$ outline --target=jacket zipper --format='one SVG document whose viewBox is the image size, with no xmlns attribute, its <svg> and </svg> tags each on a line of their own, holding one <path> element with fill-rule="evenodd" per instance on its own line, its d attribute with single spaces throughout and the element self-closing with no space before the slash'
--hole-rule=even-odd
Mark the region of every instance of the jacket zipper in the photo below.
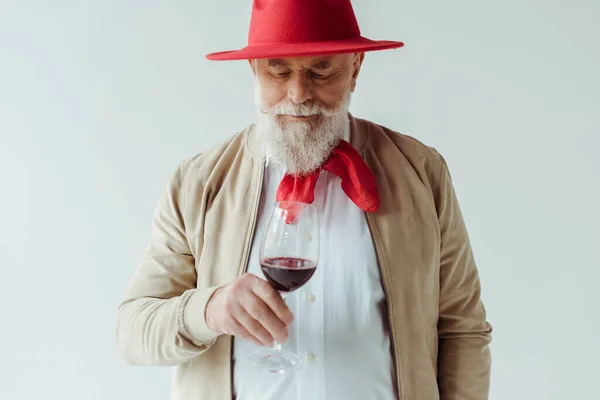
<svg viewBox="0 0 600 400">
<path fill-rule="evenodd" d="M 245 273 L 248 269 L 251 247 L 255 234 L 258 214 L 264 178 L 265 168 L 264 159 L 261 163 L 260 173 L 257 193 L 254 200 L 255 201 L 254 206 L 251 227 L 244 250 L 244 262 L 238 272 L 238 277 Z M 230 338 L 230 356 L 229 360 L 230 376 L 230 399 L 233 400 L 233 388 L 234 382 L 233 369 L 230 361 L 233 359 L 233 338 Z"/>
<path fill-rule="evenodd" d="M 251 251 L 251 247 L 255 234 L 258 214 L 260 202 L 260 196 L 261 196 L 264 177 L 264 160 L 261 164 L 261 170 L 259 180 L 259 188 L 256 195 L 253 213 L 253 217 L 252 221 L 251 228 L 245 249 L 245 259 L 242 270 L 238 274 L 238 276 L 246 272 L 248 268 L 249 264 L 249 260 Z"/>
<path fill-rule="evenodd" d="M 380 256 L 381 250 L 379 240 L 379 236 L 376 225 L 374 222 L 374 217 L 367 212 L 365 212 L 367 222 L 371 235 L 376 254 L 377 254 L 378 265 L 383 285 L 384 292 L 386 297 L 387 309 L 389 323 L 390 339 L 397 377 L 396 378 L 399 400 L 403 400 L 404 396 L 402 392 L 402 378 L 399 359 L 396 346 L 396 334 L 394 326 L 394 316 L 390 306 L 390 291 L 388 277 L 385 268 L 383 268 L 383 262 Z"/>
</svg>

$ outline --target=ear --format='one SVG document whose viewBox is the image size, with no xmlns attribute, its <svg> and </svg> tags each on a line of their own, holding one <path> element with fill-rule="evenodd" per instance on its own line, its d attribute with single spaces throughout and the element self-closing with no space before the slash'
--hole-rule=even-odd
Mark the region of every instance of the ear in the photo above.
<svg viewBox="0 0 600 400">
<path fill-rule="evenodd" d="M 351 91 L 354 92 L 356 85 L 356 84 L 361 68 L 363 62 L 365 57 L 365 53 L 363 52 L 361 53 L 355 53 L 353 56 L 353 71 L 351 83 Z"/>
<path fill-rule="evenodd" d="M 256 63 L 254 59 L 248 59 L 248 61 L 250 65 L 253 75 L 256 76 Z"/>
</svg>

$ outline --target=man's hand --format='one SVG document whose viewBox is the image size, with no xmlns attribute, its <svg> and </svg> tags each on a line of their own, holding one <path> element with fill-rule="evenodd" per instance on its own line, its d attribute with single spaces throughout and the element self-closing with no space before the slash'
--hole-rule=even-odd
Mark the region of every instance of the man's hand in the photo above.
<svg viewBox="0 0 600 400">
<path fill-rule="evenodd" d="M 273 338 L 282 343 L 289 337 L 287 328 L 292 322 L 294 317 L 278 292 L 265 281 L 252 274 L 246 273 L 231 283 L 218 289 L 213 295 L 206 308 L 205 314 L 208 327 L 215 333 L 224 334 L 240 337 L 256 344 L 269 346 L 273 345 Z"/>
</svg>

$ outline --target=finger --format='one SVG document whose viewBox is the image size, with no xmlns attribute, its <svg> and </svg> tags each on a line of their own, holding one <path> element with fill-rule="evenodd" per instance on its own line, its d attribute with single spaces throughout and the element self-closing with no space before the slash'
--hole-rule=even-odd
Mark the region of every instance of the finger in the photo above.
<svg viewBox="0 0 600 400">
<path fill-rule="evenodd" d="M 243 325 L 243 324 L 235 319 L 231 319 L 230 324 L 227 334 L 244 339 L 253 343 L 259 346 L 265 345 L 259 338 L 249 332 Z"/>
<path fill-rule="evenodd" d="M 273 338 L 282 343 L 287 339 L 288 333 L 286 326 L 261 299 L 253 295 L 250 295 L 247 300 L 243 302 L 244 307 L 250 316 L 262 325 Z"/>
<path fill-rule="evenodd" d="M 274 337 L 262 326 L 260 322 L 251 316 L 245 309 L 241 308 L 240 310 L 236 312 L 235 317 L 240 325 L 251 335 L 255 338 L 259 345 L 271 346 L 273 345 Z"/>
<path fill-rule="evenodd" d="M 270 285 L 265 281 L 261 279 L 256 279 L 253 284 L 252 289 L 253 293 L 257 296 L 274 312 L 277 317 L 284 325 L 288 326 L 293 322 L 294 316 L 280 294 Z"/>
</svg>

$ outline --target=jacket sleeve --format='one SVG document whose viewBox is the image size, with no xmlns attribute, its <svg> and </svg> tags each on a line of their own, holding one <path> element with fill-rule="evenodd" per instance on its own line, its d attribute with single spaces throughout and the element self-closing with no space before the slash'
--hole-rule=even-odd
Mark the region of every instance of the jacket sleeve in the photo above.
<svg viewBox="0 0 600 400">
<path fill-rule="evenodd" d="M 486 320 L 486 312 L 481 299 L 481 288 L 478 272 L 466 227 L 455 192 L 446 162 L 442 156 L 436 152 L 440 161 L 438 187 L 435 193 L 440 226 L 441 242 L 440 265 L 440 287 L 438 333 L 439 346 L 438 361 L 438 383 L 441 400 L 488 400 L 491 369 L 491 356 L 489 348 L 492 329 Z"/>
<path fill-rule="evenodd" d="M 210 331 L 205 323 L 204 312 L 207 303 L 216 288 L 196 289 L 196 279 L 195 262 L 188 245 L 184 223 L 185 191 L 182 184 L 182 167 L 181 164 L 168 182 L 154 214 L 150 245 L 140 259 L 123 300 L 118 309 L 116 338 L 119 351 L 127 362 L 134 365 L 161 366 L 178 365 L 203 353 L 213 344 L 217 335 Z"/>
</svg>

